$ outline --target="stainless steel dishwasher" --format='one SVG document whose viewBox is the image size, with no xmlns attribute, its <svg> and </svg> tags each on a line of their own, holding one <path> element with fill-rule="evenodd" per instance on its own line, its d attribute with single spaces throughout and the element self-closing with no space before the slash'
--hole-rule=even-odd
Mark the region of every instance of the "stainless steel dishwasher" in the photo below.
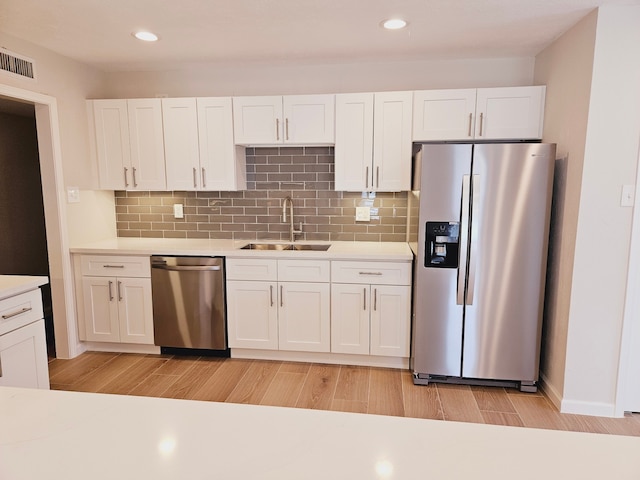
<svg viewBox="0 0 640 480">
<path fill-rule="evenodd" d="M 151 274 L 154 324 L 154 342 L 156 346 L 191 349 L 221 350 L 227 351 L 225 296 L 224 257 L 151 256 Z"/>
</svg>

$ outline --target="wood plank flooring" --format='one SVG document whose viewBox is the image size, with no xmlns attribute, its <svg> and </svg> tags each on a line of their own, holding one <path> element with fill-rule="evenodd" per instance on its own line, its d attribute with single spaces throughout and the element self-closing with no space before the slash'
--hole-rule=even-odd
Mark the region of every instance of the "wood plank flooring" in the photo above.
<svg viewBox="0 0 640 480">
<path fill-rule="evenodd" d="M 239 403 L 328 410 L 514 426 L 636 436 L 640 436 L 640 415 L 636 414 L 619 419 L 560 414 L 543 393 L 527 394 L 514 389 L 434 384 L 427 386 L 414 386 L 410 372 L 405 370 L 348 366 L 202 357 L 185 357 L 166 355 L 147 355 L 87 352 L 72 360 L 52 359 L 49 364 L 52 389 Z"/>
</svg>

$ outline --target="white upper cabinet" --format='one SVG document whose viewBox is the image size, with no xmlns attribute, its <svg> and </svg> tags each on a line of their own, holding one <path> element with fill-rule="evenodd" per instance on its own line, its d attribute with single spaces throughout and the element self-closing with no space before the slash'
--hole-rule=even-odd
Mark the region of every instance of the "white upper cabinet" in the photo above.
<svg viewBox="0 0 640 480">
<path fill-rule="evenodd" d="M 545 90 L 544 85 L 543 86 L 517 87 L 468 89 L 436 90 L 416 91 L 414 97 L 413 130 L 413 141 L 477 140 L 538 139 L 542 137 L 542 130 Z"/>
<path fill-rule="evenodd" d="M 95 100 L 90 102 L 93 112 L 93 120 L 95 131 L 95 143 L 101 189 L 154 190 L 166 190 L 162 111 L 160 99 L 130 99 L 128 100 Z"/>
<path fill-rule="evenodd" d="M 477 90 L 475 139 L 537 139 L 542 137 L 544 106 L 546 86 L 531 86 L 529 87 L 494 88 L 485 88 Z"/>
<path fill-rule="evenodd" d="M 166 98 L 162 100 L 167 178 L 167 190 L 206 190 L 219 191 L 244 189 L 246 185 L 245 148 L 234 146 L 231 101 L 229 97 L 211 98 Z"/>
<path fill-rule="evenodd" d="M 437 90 L 415 91 L 414 96 L 413 123 L 413 141 L 429 141 L 473 139 L 474 129 L 473 123 L 476 99 L 476 89 L 455 89 L 453 90 Z"/>
<path fill-rule="evenodd" d="M 279 144 L 302 145 L 325 145 L 334 143 L 334 95 L 305 95 L 293 96 L 268 96 L 234 97 L 233 102 L 234 132 L 235 143 L 242 145 L 270 145 Z"/>
<path fill-rule="evenodd" d="M 352 191 L 401 191 L 410 189 L 412 144 L 411 137 L 412 109 L 412 92 L 383 92 L 385 93 L 341 94 L 336 96 L 335 186 L 335 190 Z"/>
</svg>

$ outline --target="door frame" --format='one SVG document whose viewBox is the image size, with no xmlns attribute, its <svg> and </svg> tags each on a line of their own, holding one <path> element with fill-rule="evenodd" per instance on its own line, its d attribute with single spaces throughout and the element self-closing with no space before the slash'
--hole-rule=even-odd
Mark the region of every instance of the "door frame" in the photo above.
<svg viewBox="0 0 640 480">
<path fill-rule="evenodd" d="M 640 411 L 640 297 L 637 293 L 640 289 L 640 147 L 636 169 L 635 195 L 633 207 L 632 225 L 627 276 L 627 284 L 621 335 L 619 364 L 616 393 L 614 416 L 622 417 L 625 411 Z"/>
<path fill-rule="evenodd" d="M 42 185 L 49 267 L 49 282 L 51 286 L 56 353 L 57 358 L 72 358 L 82 353 L 77 334 L 73 281 L 73 274 L 69 252 L 66 203 L 64 199 L 64 190 L 62 158 L 57 103 L 56 98 L 36 92 L 0 84 L 0 96 L 12 100 L 34 105 L 35 111 L 38 146 Z"/>
</svg>

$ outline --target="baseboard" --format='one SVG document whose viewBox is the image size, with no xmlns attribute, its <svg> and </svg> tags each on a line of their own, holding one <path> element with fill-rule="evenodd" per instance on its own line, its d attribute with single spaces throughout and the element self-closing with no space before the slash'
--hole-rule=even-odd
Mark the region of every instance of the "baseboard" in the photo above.
<svg viewBox="0 0 640 480">
<path fill-rule="evenodd" d="M 329 353 L 306 352 L 271 350 L 249 349 L 245 349 L 231 348 L 231 358 L 287 361 L 347 365 L 408 369 L 409 365 L 409 358 L 362 355 L 356 355 Z"/>
<path fill-rule="evenodd" d="M 86 351 L 108 352 L 125 353 L 154 354 L 160 354 L 160 347 L 154 345 L 132 344 L 119 343 L 99 342 L 83 342 Z"/>
<path fill-rule="evenodd" d="M 562 396 L 558 392 L 547 380 L 546 376 L 542 373 L 540 373 L 540 379 L 539 384 L 540 388 L 545 394 L 556 408 L 560 411 L 562 402 Z"/>
<path fill-rule="evenodd" d="M 615 405 L 606 403 L 594 402 L 588 402 L 563 399 L 561 405 L 560 412 L 562 413 L 583 415 L 605 417 L 615 417 Z"/>
</svg>

